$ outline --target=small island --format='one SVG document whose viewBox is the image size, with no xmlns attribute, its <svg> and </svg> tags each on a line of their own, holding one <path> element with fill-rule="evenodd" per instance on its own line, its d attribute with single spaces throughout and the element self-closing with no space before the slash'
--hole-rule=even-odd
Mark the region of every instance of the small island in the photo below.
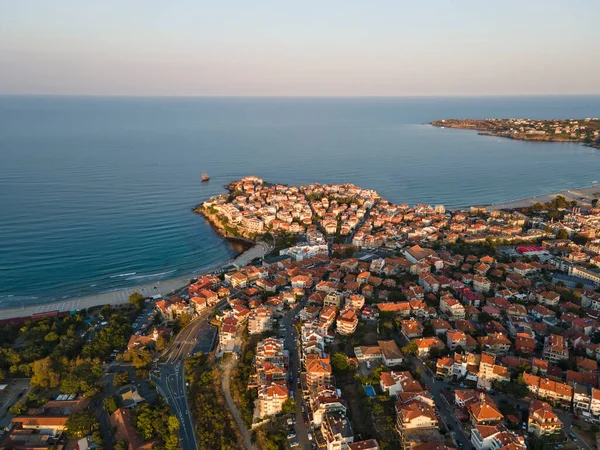
<svg viewBox="0 0 600 450">
<path fill-rule="evenodd" d="M 596 148 L 600 148 L 600 120 L 596 118 L 573 119 L 537 120 L 531 119 L 512 118 L 508 119 L 445 119 L 432 122 L 432 126 L 476 130 L 479 134 L 495 136 L 527 141 L 554 142 L 570 142 L 579 143 Z"/>
</svg>

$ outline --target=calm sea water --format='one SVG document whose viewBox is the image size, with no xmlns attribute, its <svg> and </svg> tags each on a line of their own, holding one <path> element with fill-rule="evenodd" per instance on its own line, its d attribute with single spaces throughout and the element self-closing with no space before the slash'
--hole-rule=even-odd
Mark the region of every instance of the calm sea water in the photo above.
<svg viewBox="0 0 600 450">
<path fill-rule="evenodd" d="M 0 297 L 3 307 L 83 295 L 191 273 L 227 260 L 236 253 L 190 208 L 222 190 L 227 181 L 251 174 L 276 182 L 295 184 L 315 182 L 348 182 L 374 189 L 394 202 L 441 203 L 451 207 L 498 202 L 600 182 L 600 151 L 578 145 L 529 143 L 479 136 L 474 132 L 435 128 L 424 124 L 440 118 L 530 117 L 537 118 L 597 117 L 600 113 L 600 97 L 317 99 L 0 97 Z M 200 175 L 205 170 L 212 176 L 209 183 L 200 184 Z"/>
</svg>

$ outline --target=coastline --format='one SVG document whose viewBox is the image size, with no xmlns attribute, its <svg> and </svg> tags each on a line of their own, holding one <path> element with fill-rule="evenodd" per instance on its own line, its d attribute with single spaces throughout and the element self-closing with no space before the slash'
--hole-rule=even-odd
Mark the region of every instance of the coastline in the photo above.
<svg viewBox="0 0 600 450">
<path fill-rule="evenodd" d="M 191 274 L 172 279 L 157 281 L 153 283 L 147 283 L 127 288 L 91 295 L 62 300 L 49 303 L 33 304 L 26 306 L 0 309 L 0 321 L 29 317 L 33 315 L 47 313 L 55 311 L 59 312 L 68 312 L 72 310 L 81 310 L 97 306 L 126 304 L 131 293 L 138 292 L 147 297 L 157 295 L 166 296 L 188 285 L 191 279 L 230 265 L 237 265 L 242 266 L 247 264 L 255 258 L 264 256 L 271 248 L 261 242 L 256 244 L 228 261 L 206 269 L 196 274 Z"/>
<path fill-rule="evenodd" d="M 538 202 L 545 203 L 550 201 L 560 195 L 564 197 L 568 200 L 575 200 L 580 204 L 584 206 L 591 206 L 591 200 L 594 198 L 600 198 L 600 195 L 594 195 L 595 193 L 600 194 L 600 184 L 594 184 L 579 188 L 569 189 L 552 193 L 512 200 L 506 202 L 487 205 L 483 205 L 489 210 L 514 209 L 519 208 L 528 207 Z M 460 207 L 455 210 L 461 209 Z"/>
</svg>

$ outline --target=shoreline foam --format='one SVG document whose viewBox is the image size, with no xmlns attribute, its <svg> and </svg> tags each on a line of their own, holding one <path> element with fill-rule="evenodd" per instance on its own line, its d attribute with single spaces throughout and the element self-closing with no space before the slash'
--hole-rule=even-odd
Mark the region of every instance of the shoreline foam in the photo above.
<svg viewBox="0 0 600 450">
<path fill-rule="evenodd" d="M 225 262 L 203 270 L 195 274 L 191 274 L 171 279 L 157 281 L 152 283 L 146 283 L 128 288 L 118 289 L 97 294 L 71 298 L 45 303 L 38 303 L 20 307 L 0 308 L 0 321 L 10 319 L 22 318 L 54 311 L 63 312 L 74 310 L 81 310 L 97 306 L 127 304 L 130 293 L 139 292 L 147 297 L 159 294 L 164 297 L 188 285 L 191 279 L 233 264 L 244 265 L 257 257 L 263 256 L 270 250 L 264 243 L 258 243 L 235 257 Z"/>
</svg>

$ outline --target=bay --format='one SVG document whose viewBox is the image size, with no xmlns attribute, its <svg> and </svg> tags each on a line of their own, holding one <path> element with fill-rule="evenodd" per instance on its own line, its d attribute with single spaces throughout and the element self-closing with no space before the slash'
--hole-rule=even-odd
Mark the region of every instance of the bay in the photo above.
<svg viewBox="0 0 600 450">
<path fill-rule="evenodd" d="M 588 185 L 599 180 L 600 151 L 575 144 L 531 143 L 478 135 L 474 132 L 431 127 L 426 123 L 443 118 L 525 117 L 541 119 L 600 116 L 600 96 L 560 97 L 254 98 L 188 98 L 48 97 L 0 96 L 0 307 L 79 296 L 197 272 L 234 257 L 237 250 L 218 236 L 192 209 L 195 205 L 220 192 L 229 181 L 248 175 L 257 175 L 269 181 L 292 184 L 350 182 L 376 191 L 393 202 L 441 204 L 452 207 L 494 203 Z M 212 177 L 208 183 L 200 183 L 200 174 L 205 171 Z"/>
</svg>

